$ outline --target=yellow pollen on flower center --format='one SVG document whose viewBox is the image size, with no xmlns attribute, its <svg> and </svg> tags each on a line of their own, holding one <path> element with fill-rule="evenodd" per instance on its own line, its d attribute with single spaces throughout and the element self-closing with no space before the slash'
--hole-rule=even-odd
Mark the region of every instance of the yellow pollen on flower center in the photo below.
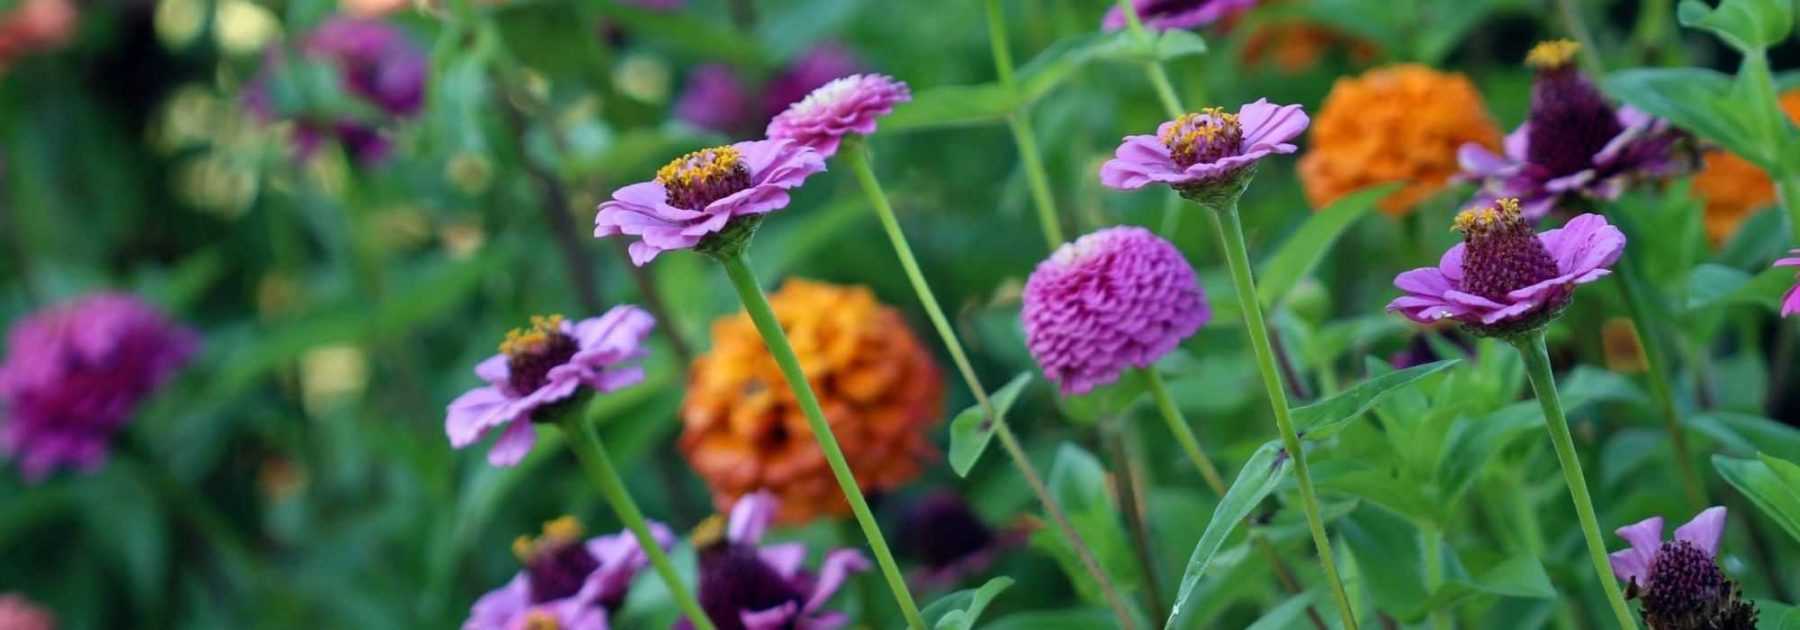
<svg viewBox="0 0 1800 630">
<path fill-rule="evenodd" d="M 560 623 L 554 615 L 549 612 L 542 610 L 533 610 L 526 614 L 523 625 L 523 630 L 560 630 L 561 626 Z"/>
<path fill-rule="evenodd" d="M 583 528 L 579 520 L 572 516 L 564 516 L 544 523 L 541 535 L 536 538 L 522 535 L 515 539 L 512 546 L 513 554 L 522 562 L 528 562 L 542 550 L 567 544 L 579 540 L 583 532 Z"/>
<path fill-rule="evenodd" d="M 530 327 L 516 328 L 508 332 L 499 347 L 501 353 L 510 357 L 530 354 L 542 350 L 550 341 L 553 336 L 562 333 L 561 326 L 565 320 L 559 313 L 546 316 L 532 316 Z"/>
<path fill-rule="evenodd" d="M 1580 44 L 1572 40 L 1566 39 L 1558 39 L 1539 43 L 1530 50 L 1526 58 L 1526 66 L 1547 70 L 1556 69 L 1569 65 L 1574 57 L 1580 50 Z"/>
<path fill-rule="evenodd" d="M 1504 198 L 1498 200 L 1495 205 L 1477 208 L 1470 208 L 1457 213 L 1453 223 L 1453 229 L 1466 235 L 1491 232 L 1501 226 L 1519 223 L 1523 221 L 1519 200 L 1515 198 Z"/>
<path fill-rule="evenodd" d="M 673 160 L 658 170 L 655 180 L 669 188 L 691 188 L 701 183 L 721 181 L 736 172 L 742 166 L 742 156 L 739 150 L 731 146 L 721 146 L 691 152 Z"/>
<path fill-rule="evenodd" d="M 1209 107 L 1197 113 L 1184 114 L 1161 135 L 1162 142 L 1174 152 L 1192 151 L 1201 144 L 1220 138 L 1239 126 L 1238 115 L 1226 112 L 1220 107 Z"/>
</svg>

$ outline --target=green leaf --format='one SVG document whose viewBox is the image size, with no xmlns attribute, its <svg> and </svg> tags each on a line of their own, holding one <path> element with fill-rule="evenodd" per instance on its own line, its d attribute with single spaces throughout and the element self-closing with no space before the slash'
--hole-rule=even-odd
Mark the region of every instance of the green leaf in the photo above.
<svg viewBox="0 0 1800 630">
<path fill-rule="evenodd" d="M 911 101 L 895 107 L 893 112 L 881 121 L 882 131 L 904 131 L 986 124 L 1002 120 L 1024 102 L 1000 84 L 987 83 L 974 85 L 950 85 L 928 88 L 915 92 Z"/>
<path fill-rule="evenodd" d="M 1800 608 L 1767 599 L 1755 601 L 1759 611 L 1758 630 L 1800 630 Z"/>
<path fill-rule="evenodd" d="M 1377 202 L 1400 186 L 1397 181 L 1368 187 L 1344 196 L 1308 218 L 1257 271 L 1258 296 L 1264 305 L 1271 307 L 1288 294 L 1322 260 L 1346 229 L 1376 206 Z"/>
<path fill-rule="evenodd" d="M 1318 440 L 1328 438 L 1345 428 L 1351 420 L 1366 412 L 1387 395 L 1431 375 L 1457 364 L 1458 360 L 1452 359 L 1413 367 L 1384 374 L 1364 381 L 1351 388 L 1325 400 L 1292 410 L 1295 429 L 1308 439 Z"/>
<path fill-rule="evenodd" d="M 1791 0 L 1723 0 L 1715 9 L 1698 0 L 1683 0 L 1678 6 L 1677 18 L 1683 26 L 1707 30 L 1744 54 L 1760 54 L 1762 50 L 1786 39 L 1794 26 L 1794 8 Z"/>
<path fill-rule="evenodd" d="M 1104 609 L 1092 608 L 1065 610 L 1041 610 L 1017 613 L 1004 617 L 984 626 L 982 630 L 1090 630 L 1094 628 L 1104 628 L 1115 627 L 1118 623 L 1112 613 Z"/>
<path fill-rule="evenodd" d="M 1139 370 L 1127 370 L 1113 383 L 1098 387 L 1085 394 L 1059 397 L 1059 405 L 1067 416 L 1076 421 L 1091 425 L 1105 417 L 1123 413 L 1144 399 L 1149 386 Z"/>
<path fill-rule="evenodd" d="M 1277 442 L 1269 442 L 1256 451 L 1246 463 L 1218 505 L 1190 556 L 1165 628 L 1172 629 L 1185 627 L 1180 622 L 1184 610 L 1189 609 L 1189 600 L 1225 540 L 1262 500 L 1279 485 L 1288 467 L 1288 457 Z"/>
<path fill-rule="evenodd" d="M 1064 443 L 1059 448 L 1048 477 L 1049 491 L 1063 507 L 1071 525 L 1094 553 L 1102 569 L 1119 588 L 1128 590 L 1136 585 L 1138 578 L 1135 562 L 1116 506 L 1112 501 L 1107 474 L 1097 457 L 1073 444 Z M 1104 601 L 1099 586 L 1087 572 L 1058 528 L 1045 528 L 1033 535 L 1031 543 L 1046 550 L 1055 558 L 1086 601 L 1097 604 Z"/>
<path fill-rule="evenodd" d="M 1694 133 L 1703 139 L 1713 142 L 1769 171 L 1776 171 L 1777 155 L 1773 142 L 1776 138 L 1759 135 L 1740 112 L 1741 104 L 1733 102 L 1734 78 L 1715 71 L 1696 68 L 1627 69 L 1607 76 L 1601 85 L 1613 96 L 1650 114 L 1667 119 L 1676 126 Z"/>
<path fill-rule="evenodd" d="M 952 421 L 950 431 L 949 463 L 958 477 L 965 477 L 979 459 L 993 436 L 994 424 L 985 420 L 981 407 L 977 404 L 962 411 Z M 1004 420 L 1006 414 L 1018 396 L 1031 381 L 1031 372 L 1023 372 L 993 394 L 990 400 L 1000 420 Z"/>
<path fill-rule="evenodd" d="M 1306 611 L 1313 601 L 1312 590 L 1294 595 L 1272 608 L 1255 622 L 1245 628 L 1245 630 L 1281 630 L 1306 626 Z"/>
<path fill-rule="evenodd" d="M 1743 271 L 1717 264 L 1705 263 L 1694 268 L 1688 277 L 1688 298 L 1686 306 L 1687 310 L 1698 310 L 1723 303 L 1726 298 L 1734 294 L 1750 281 L 1751 276 Z"/>
<path fill-rule="evenodd" d="M 1174 29 L 1162 32 L 1155 43 L 1154 61 L 1165 62 L 1188 56 L 1193 56 L 1206 53 L 1208 49 L 1207 45 L 1202 37 L 1193 31 Z"/>
<path fill-rule="evenodd" d="M 965 589 L 944 596 L 926 607 L 921 613 L 928 625 L 937 630 L 973 630 L 976 621 L 994 597 L 1014 584 L 1014 579 L 1004 576 L 999 576 L 991 579 L 977 589 Z"/>
<path fill-rule="evenodd" d="M 1692 417 L 1686 421 L 1690 427 L 1720 442 L 1725 449 L 1746 455 L 1762 452 L 1778 457 L 1800 461 L 1800 429 L 1763 417 L 1723 411 L 1713 411 L 1706 414 Z"/>
<path fill-rule="evenodd" d="M 1739 459 L 1716 455 L 1712 458 L 1714 466 L 1725 479 L 1753 502 L 1766 515 L 1776 522 L 1796 540 L 1800 542 L 1800 468 L 1790 462 L 1759 454 L 1760 460 Z M 1769 462 L 1777 462 L 1784 465 L 1779 472 Z"/>
<path fill-rule="evenodd" d="M 615 23 L 624 30 L 645 41 L 657 42 L 690 53 L 699 58 L 729 60 L 735 64 L 755 68 L 767 65 L 769 57 L 755 38 L 740 31 L 724 20 L 710 18 L 705 11 L 659 11 L 640 8 L 617 2 L 602 2 L 597 5 L 598 12 Z"/>
</svg>

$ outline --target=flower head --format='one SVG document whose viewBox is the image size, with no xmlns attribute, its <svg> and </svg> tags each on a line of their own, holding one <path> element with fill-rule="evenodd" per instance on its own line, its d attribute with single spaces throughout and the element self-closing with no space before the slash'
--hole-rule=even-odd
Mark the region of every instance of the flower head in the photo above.
<svg viewBox="0 0 1800 630">
<path fill-rule="evenodd" d="M 1129 367 L 1149 367 L 1208 321 L 1211 315 L 1204 294 L 1191 267 L 1175 246 L 1141 227 L 1120 226 L 1091 233 L 1063 246 L 1035 268 L 1024 289 L 1021 316 L 1029 350 L 1050 380 L 1059 384 L 1064 394 L 1081 394 L 1114 381 Z"/>
<path fill-rule="evenodd" d="M 1781 313 L 1783 317 L 1800 314 L 1800 282 L 1797 282 L 1796 286 L 1790 289 L 1785 295 L 1782 301 Z M 1777 267 L 1800 267 L 1800 249 L 1790 250 L 1790 257 L 1777 260 L 1773 265 Z"/>
<path fill-rule="evenodd" d="M 922 564 L 910 581 L 928 589 L 949 587 L 986 570 L 1003 550 L 1020 542 L 1023 532 L 1017 530 L 999 531 L 987 525 L 961 497 L 950 491 L 939 491 L 926 496 L 908 510 L 903 527 L 905 548 Z"/>
<path fill-rule="evenodd" d="M 1307 128 L 1308 118 L 1299 105 L 1278 106 L 1261 99 L 1241 107 L 1235 115 L 1213 107 L 1159 125 L 1156 135 L 1128 135 L 1115 152 L 1115 157 L 1103 165 L 1100 176 L 1105 186 L 1129 191 L 1153 183 L 1167 183 L 1187 197 L 1209 196 L 1222 189 L 1233 197 L 1242 190 L 1256 162 L 1269 155 L 1293 153 L 1297 148 L 1290 142 Z"/>
<path fill-rule="evenodd" d="M 814 90 L 771 120 L 766 131 L 768 138 L 789 140 L 811 147 L 826 156 L 834 155 L 844 136 L 852 134 L 867 135 L 875 132 L 878 119 L 890 113 L 895 105 L 911 100 L 910 88 L 905 83 L 882 74 L 856 74 L 835 79 Z"/>
<path fill-rule="evenodd" d="M 583 540 L 580 522 L 567 516 L 545 523 L 540 537 L 521 536 L 514 542 L 513 551 L 524 568 L 507 583 L 477 600 L 462 630 L 606 630 L 609 613 L 622 606 L 633 578 L 648 564 L 648 559 L 633 534 L 626 532 Z M 650 522 L 651 535 L 665 549 L 673 544 L 673 536 L 663 524 Z"/>
<path fill-rule="evenodd" d="M 105 461 L 112 436 L 131 418 L 137 407 L 185 366 L 200 346 L 197 333 L 171 322 L 155 309 L 132 295 L 100 292 L 41 310 L 12 323 L 7 336 L 7 352 L 0 366 L 0 455 L 16 462 L 26 480 L 40 480 L 57 468 L 97 469 Z"/>
<path fill-rule="evenodd" d="M 743 127 L 749 119 L 750 95 L 744 83 L 730 66 L 723 64 L 706 64 L 693 69 L 689 74 L 682 92 L 675 105 L 675 115 L 683 121 L 701 128 L 723 133 L 730 133 Z"/>
<path fill-rule="evenodd" d="M 777 318 L 791 342 L 861 487 L 871 493 L 895 488 L 915 478 L 934 451 L 927 429 L 941 418 L 943 386 L 937 365 L 897 311 L 876 301 L 869 289 L 789 279 L 770 299 Z M 767 491 L 780 498 L 780 521 L 795 524 L 823 515 L 848 515 L 849 508 L 786 381 L 748 316 L 742 312 L 713 322 L 711 351 L 694 361 L 681 414 L 684 427 L 678 445 L 689 463 L 711 488 L 721 510 L 752 491 Z"/>
<path fill-rule="evenodd" d="M 68 42 L 75 32 L 79 17 L 77 5 L 69 0 L 21 0 L 0 16 L 0 69 L 10 66 L 14 61 L 27 55 L 59 48 Z"/>
<path fill-rule="evenodd" d="M 1716 506 L 1705 510 L 1677 529 L 1672 540 L 1663 541 L 1663 517 L 1653 517 L 1616 530 L 1617 535 L 1629 542 L 1632 547 L 1611 554 L 1609 558 L 1616 577 L 1627 583 L 1630 596 L 1641 598 L 1645 620 L 1652 630 L 1754 630 L 1756 613 L 1754 604 L 1739 600 L 1735 584 L 1722 573 L 1715 559 L 1727 512 L 1726 507 Z"/>
<path fill-rule="evenodd" d="M 339 70 L 343 90 L 396 120 L 415 117 L 422 111 L 429 65 L 425 52 L 412 43 L 401 30 L 375 19 L 335 17 L 308 34 L 300 43 L 299 52 L 307 58 L 331 63 Z M 300 111 L 295 120 L 295 152 L 302 160 L 312 155 L 327 139 L 336 138 L 360 163 L 369 164 L 386 158 L 392 143 L 381 121 Z M 244 92 L 244 103 L 260 120 L 271 121 L 280 118 L 269 85 L 280 73 L 291 72 L 286 54 L 273 49 L 265 56 L 262 69 Z"/>
<path fill-rule="evenodd" d="M 1749 161 L 1722 149 L 1711 149 L 1703 154 L 1701 167 L 1693 179 L 1692 193 L 1705 203 L 1704 225 L 1709 241 L 1716 246 L 1724 244 L 1755 211 L 1768 206 L 1777 200 L 1774 183 L 1762 169 Z M 1780 106 L 1790 120 L 1800 124 L 1800 89 L 1790 89 L 1780 95 Z"/>
<path fill-rule="evenodd" d="M 55 616 L 49 611 L 39 606 L 22 596 L 14 594 L 2 594 L 0 598 L 0 627 L 9 630 L 54 630 L 57 626 Z"/>
<path fill-rule="evenodd" d="M 864 65 L 849 49 L 835 42 L 825 42 L 812 47 L 792 61 L 765 85 L 762 92 L 762 116 L 766 119 L 773 118 L 793 104 L 802 100 L 815 90 L 834 80 L 863 72 Z"/>
<path fill-rule="evenodd" d="M 773 495 L 759 492 L 743 496 L 733 507 L 722 539 L 700 543 L 698 599 L 702 608 L 718 630 L 770 630 L 780 628 L 808 630 L 833 630 L 849 623 L 842 613 L 823 611 L 823 606 L 853 573 L 868 570 L 871 565 L 861 553 L 853 549 L 837 549 L 826 554 L 817 574 L 804 570 L 807 550 L 802 542 L 757 546 L 780 509 Z"/>
<path fill-rule="evenodd" d="M 1502 199 L 1496 205 L 1466 209 L 1456 217 L 1455 228 L 1464 234 L 1464 242 L 1454 246 L 1443 255 L 1438 266 L 1411 270 L 1396 276 L 1395 285 L 1407 294 L 1389 303 L 1388 311 L 1396 311 L 1417 322 L 1429 323 L 1448 318 L 1458 320 L 1480 335 L 1505 335 L 1532 330 L 1550 321 L 1569 303 L 1575 286 L 1607 276 L 1624 249 L 1625 235 L 1598 215 L 1586 214 L 1575 217 L 1563 227 L 1534 235 L 1515 199 Z"/>
<path fill-rule="evenodd" d="M 1133 6 L 1144 26 L 1152 30 L 1182 30 L 1198 28 L 1236 16 L 1256 6 L 1258 0 L 1132 0 Z M 1101 26 L 1106 31 L 1115 31 L 1127 27 L 1128 18 L 1119 7 L 1115 6 L 1106 13 Z"/>
<path fill-rule="evenodd" d="M 801 185 L 807 177 L 825 169 L 823 157 L 813 149 L 784 140 L 762 140 L 705 149 L 680 156 L 657 171 L 655 179 L 615 190 L 610 201 L 600 204 L 596 218 L 595 237 L 622 235 L 641 237 L 628 247 L 633 263 L 642 267 L 664 251 L 697 248 L 708 251 L 743 241 L 764 214 L 781 209 L 789 202 L 788 190 Z"/>
<path fill-rule="evenodd" d="M 1458 159 L 1466 177 L 1483 183 L 1477 204 L 1505 197 L 1520 198 L 1525 218 L 1536 221 L 1560 201 L 1574 197 L 1615 200 L 1628 184 L 1639 179 L 1672 177 L 1692 167 L 1686 135 L 1664 122 L 1631 107 L 1615 108 L 1571 62 L 1579 46 L 1569 40 L 1542 43 L 1528 55 L 1527 63 L 1538 69 L 1533 88 L 1529 119 L 1504 139 L 1504 155 L 1497 155 L 1477 144 L 1464 144 Z"/>
<path fill-rule="evenodd" d="M 1339 79 L 1332 87 L 1311 130 L 1311 146 L 1299 162 L 1299 174 L 1309 202 L 1319 209 L 1344 195 L 1383 182 L 1403 182 L 1406 186 L 1382 199 L 1380 207 L 1389 214 L 1403 214 L 1423 200 L 1439 192 L 1458 171 L 1457 149 L 1467 143 L 1491 148 L 1499 145 L 1500 135 L 1474 85 L 1462 74 L 1439 72 L 1421 65 L 1408 64 L 1377 69 L 1358 77 Z"/>
<path fill-rule="evenodd" d="M 559 316 L 534 317 L 529 327 L 510 331 L 500 345 L 500 352 L 476 365 L 474 372 L 487 384 L 464 393 L 449 404 L 444 428 L 453 448 L 464 448 L 481 439 L 491 429 L 505 429 L 488 453 L 489 464 L 510 467 L 526 456 L 536 441 L 532 422 L 551 420 L 549 412 L 586 389 L 606 394 L 641 382 L 645 373 L 637 361 L 647 354 L 644 343 L 656 323 L 648 313 L 634 306 L 618 306 L 600 316 L 571 323 Z"/>
</svg>

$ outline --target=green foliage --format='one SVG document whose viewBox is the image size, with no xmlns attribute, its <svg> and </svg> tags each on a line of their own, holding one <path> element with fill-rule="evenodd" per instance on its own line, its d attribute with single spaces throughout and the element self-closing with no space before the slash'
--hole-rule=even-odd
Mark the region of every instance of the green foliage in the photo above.
<svg viewBox="0 0 1800 630">
<path fill-rule="evenodd" d="M 992 437 L 996 427 L 989 421 L 980 405 L 973 405 L 958 414 L 951 422 L 949 463 L 958 476 L 966 476 L 985 450 Z M 997 416 L 996 421 L 1003 421 L 1018 396 L 1032 380 L 1030 373 L 1022 373 L 993 393 L 990 401 Z"/>
</svg>

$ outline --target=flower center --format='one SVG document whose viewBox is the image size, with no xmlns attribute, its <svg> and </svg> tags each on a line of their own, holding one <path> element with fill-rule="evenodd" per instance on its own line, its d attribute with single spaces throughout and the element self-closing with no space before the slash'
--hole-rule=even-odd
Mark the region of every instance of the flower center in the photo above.
<svg viewBox="0 0 1800 630">
<path fill-rule="evenodd" d="M 1668 541 L 1661 546 L 1651 561 L 1647 587 L 1639 591 L 1642 595 L 1646 617 L 1660 621 L 1656 626 L 1682 628 L 1703 626 L 1683 624 L 1685 620 L 1713 617 L 1715 611 L 1731 593 L 1730 585 L 1713 559 L 1703 551 L 1686 541 Z"/>
<path fill-rule="evenodd" d="M 599 568 L 599 563 L 581 542 L 582 526 L 574 517 L 565 516 L 543 524 L 542 533 L 537 539 L 521 536 L 513 542 L 513 553 L 525 566 L 532 603 L 536 604 L 566 598 L 579 592 L 589 575 Z"/>
<path fill-rule="evenodd" d="M 1496 206 L 1467 209 L 1455 217 L 1454 228 L 1464 234 L 1465 244 L 1462 287 L 1464 291 L 1503 303 L 1508 293 L 1556 277 L 1558 266 L 1537 236 L 1525 222 L 1520 211 L 1518 199 L 1500 199 Z"/>
<path fill-rule="evenodd" d="M 510 377 L 508 383 L 515 393 L 522 395 L 536 390 L 547 381 L 547 374 L 552 368 L 566 363 L 578 351 L 578 345 L 572 337 L 561 330 L 565 321 L 561 315 L 532 316 L 530 327 L 511 330 L 500 345 L 500 352 L 507 357 Z"/>
<path fill-rule="evenodd" d="M 702 550 L 699 560 L 700 577 L 698 598 L 703 609 L 719 630 L 747 630 L 741 619 L 740 612 L 765 610 L 791 602 L 802 602 L 802 592 L 762 560 L 755 546 L 740 543 L 722 542 Z"/>
<path fill-rule="evenodd" d="M 959 499 L 951 495 L 935 495 L 926 499 L 915 511 L 908 528 L 912 548 L 922 561 L 933 567 L 945 567 L 988 547 L 993 543 L 994 535 L 990 528 Z"/>
<path fill-rule="evenodd" d="M 669 204 L 684 209 L 700 211 L 713 202 L 750 187 L 750 175 L 739 150 L 729 145 L 692 152 L 675 159 L 657 171 L 656 180 L 665 187 Z"/>
<path fill-rule="evenodd" d="M 1545 169 L 1550 177 L 1561 177 L 1594 167 L 1594 157 L 1623 130 L 1613 107 L 1589 80 L 1580 74 L 1571 61 L 1580 46 L 1572 41 L 1560 40 L 1541 43 L 1528 54 L 1527 63 L 1539 70 L 1533 89 L 1528 132 L 1527 161 Z"/>
<path fill-rule="evenodd" d="M 534 610 L 527 613 L 523 623 L 523 630 L 560 630 L 560 623 L 552 613 L 542 610 Z"/>
<path fill-rule="evenodd" d="M 1211 107 L 1196 113 L 1184 114 L 1159 137 L 1168 149 L 1174 162 L 1184 169 L 1195 164 L 1213 162 L 1240 152 L 1243 138 L 1242 129 L 1237 115 L 1224 112 L 1221 108 Z"/>
</svg>

